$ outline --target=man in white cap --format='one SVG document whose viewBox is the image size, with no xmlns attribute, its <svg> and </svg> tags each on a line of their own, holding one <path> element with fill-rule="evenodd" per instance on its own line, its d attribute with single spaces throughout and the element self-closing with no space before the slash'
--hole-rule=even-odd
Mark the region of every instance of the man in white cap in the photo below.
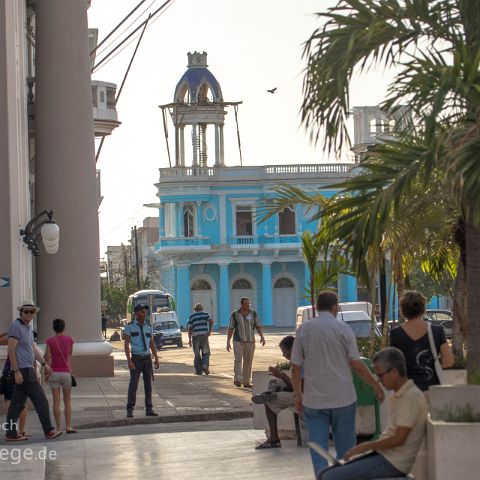
<svg viewBox="0 0 480 480">
<path fill-rule="evenodd" d="M 53 439 L 59 436 L 62 432 L 55 430 L 51 423 L 48 402 L 43 389 L 39 383 L 34 365 L 35 359 L 39 361 L 45 369 L 47 375 L 51 373 L 51 369 L 44 359 L 42 352 L 35 346 L 31 324 L 34 315 L 40 310 L 32 301 L 25 301 L 18 308 L 20 317 L 13 321 L 8 331 L 8 354 L 11 364 L 11 368 L 14 372 L 15 384 L 12 398 L 9 407 L 6 420 L 7 431 L 5 437 L 5 441 L 26 441 L 28 437 L 17 431 L 17 422 L 20 414 L 24 408 L 28 397 L 32 401 L 40 420 L 46 439 Z"/>
</svg>

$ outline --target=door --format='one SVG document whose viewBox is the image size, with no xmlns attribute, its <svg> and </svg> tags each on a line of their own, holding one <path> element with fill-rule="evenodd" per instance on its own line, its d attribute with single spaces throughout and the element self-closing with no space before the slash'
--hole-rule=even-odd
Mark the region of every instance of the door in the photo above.
<svg viewBox="0 0 480 480">
<path fill-rule="evenodd" d="M 209 313 L 211 317 L 214 321 L 214 327 L 216 322 L 216 298 L 215 291 L 210 283 L 206 280 L 202 279 L 198 279 L 193 282 L 191 289 L 191 301 L 192 311 L 196 303 L 201 303 L 205 311 Z"/>
<path fill-rule="evenodd" d="M 252 309 L 258 312 L 258 308 L 255 304 L 255 299 L 253 287 L 250 281 L 244 278 L 240 278 L 235 281 L 232 286 L 231 295 L 231 311 L 235 310 L 240 308 L 240 302 L 241 298 L 246 297 L 250 299 Z"/>
<path fill-rule="evenodd" d="M 274 326 L 283 327 L 295 327 L 297 305 L 296 290 L 293 282 L 289 278 L 283 277 L 275 282 L 273 290 L 273 322 Z"/>
</svg>

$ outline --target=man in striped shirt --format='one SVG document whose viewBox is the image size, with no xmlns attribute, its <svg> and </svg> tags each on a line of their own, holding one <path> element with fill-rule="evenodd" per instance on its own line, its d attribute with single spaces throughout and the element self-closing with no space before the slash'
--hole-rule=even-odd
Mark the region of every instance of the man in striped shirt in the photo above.
<svg viewBox="0 0 480 480">
<path fill-rule="evenodd" d="M 207 376 L 209 373 L 209 361 L 210 351 L 208 338 L 213 327 L 213 321 L 208 313 L 203 311 L 203 307 L 201 303 L 197 303 L 194 308 L 195 312 L 190 316 L 187 324 L 188 328 L 189 346 L 193 344 L 195 373 L 201 376 L 203 371 Z"/>
</svg>

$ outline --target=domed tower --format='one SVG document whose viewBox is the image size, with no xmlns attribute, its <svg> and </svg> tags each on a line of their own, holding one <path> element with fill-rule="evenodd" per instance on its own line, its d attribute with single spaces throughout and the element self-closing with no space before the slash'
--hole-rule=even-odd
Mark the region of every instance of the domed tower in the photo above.
<svg viewBox="0 0 480 480">
<path fill-rule="evenodd" d="M 185 126 L 191 126 L 192 149 L 192 167 L 207 167 L 208 161 L 207 127 L 213 124 L 215 133 L 215 166 L 224 166 L 224 143 L 223 130 L 226 112 L 224 107 L 233 104 L 224 102 L 220 84 L 209 70 L 207 63 L 207 53 L 188 52 L 188 68 L 179 81 L 176 87 L 173 104 L 168 105 L 175 128 L 175 167 L 185 167 Z"/>
</svg>

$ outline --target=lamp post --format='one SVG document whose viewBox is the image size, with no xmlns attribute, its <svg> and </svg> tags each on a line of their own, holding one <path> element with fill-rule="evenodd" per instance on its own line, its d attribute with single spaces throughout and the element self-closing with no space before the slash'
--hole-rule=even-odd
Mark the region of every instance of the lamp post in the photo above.
<svg viewBox="0 0 480 480">
<path fill-rule="evenodd" d="M 28 249 L 32 252 L 34 256 L 38 256 L 40 252 L 40 240 L 42 240 L 46 251 L 49 254 L 57 254 L 59 247 L 59 227 L 53 219 L 53 210 L 44 210 L 28 222 L 24 229 L 20 229 L 20 234 Z"/>
</svg>

